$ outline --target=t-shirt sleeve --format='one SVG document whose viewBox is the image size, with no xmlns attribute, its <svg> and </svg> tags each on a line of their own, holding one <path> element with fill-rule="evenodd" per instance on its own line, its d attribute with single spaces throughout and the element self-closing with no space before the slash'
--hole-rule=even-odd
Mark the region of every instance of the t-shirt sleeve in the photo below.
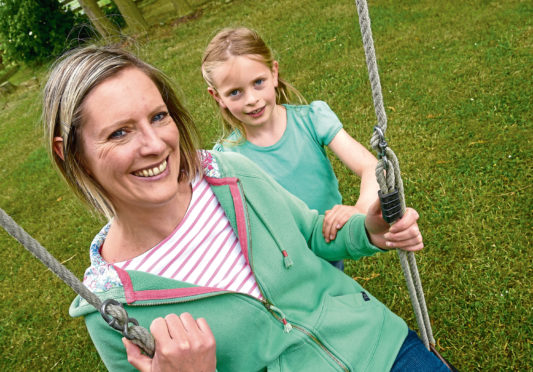
<svg viewBox="0 0 533 372">
<path fill-rule="evenodd" d="M 219 139 L 215 144 L 212 149 L 213 151 L 222 152 L 238 152 L 239 147 L 244 141 L 240 140 L 242 139 L 239 131 L 235 130 L 224 139 Z"/>
<path fill-rule="evenodd" d="M 220 142 L 219 142 L 215 143 L 215 144 L 212 149 L 213 151 L 224 152 L 225 150 L 223 146 Z"/>
<path fill-rule="evenodd" d="M 343 126 L 336 114 L 331 109 L 327 103 L 322 101 L 313 101 L 310 105 L 309 118 L 310 124 L 313 128 L 309 128 L 314 131 L 317 139 L 321 145 L 326 146 L 331 142 Z"/>
</svg>

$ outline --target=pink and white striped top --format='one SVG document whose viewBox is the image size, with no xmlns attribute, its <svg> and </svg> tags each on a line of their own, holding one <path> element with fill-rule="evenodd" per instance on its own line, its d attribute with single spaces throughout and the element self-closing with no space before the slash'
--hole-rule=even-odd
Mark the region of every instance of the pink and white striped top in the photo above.
<svg viewBox="0 0 533 372">
<path fill-rule="evenodd" d="M 237 237 L 234 232 L 225 213 L 206 180 L 202 178 L 194 181 L 192 196 L 187 212 L 181 222 L 170 235 L 158 244 L 143 254 L 127 261 L 115 263 L 118 268 L 141 271 L 202 286 L 206 286 L 248 294 L 262 300 L 262 297 L 250 267 L 246 261 Z"/>
</svg>

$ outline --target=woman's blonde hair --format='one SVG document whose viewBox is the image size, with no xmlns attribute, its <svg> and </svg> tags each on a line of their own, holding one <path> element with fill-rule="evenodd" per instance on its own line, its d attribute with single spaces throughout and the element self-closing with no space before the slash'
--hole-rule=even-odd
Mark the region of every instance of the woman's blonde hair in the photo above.
<svg viewBox="0 0 533 372">
<path fill-rule="evenodd" d="M 43 105 L 42 120 L 44 125 L 46 146 L 52 161 L 69 186 L 81 200 L 109 219 L 115 215 L 115 209 L 106 192 L 87 171 L 84 165 L 81 131 L 83 124 L 83 103 L 89 92 L 102 82 L 128 67 L 134 67 L 145 73 L 157 87 L 179 131 L 180 168 L 179 181 L 186 179 L 191 180 L 201 173 L 201 165 L 196 151 L 199 140 L 197 130 L 190 116 L 177 97 L 170 81 L 162 72 L 130 53 L 119 48 L 108 46 L 89 46 L 70 51 L 52 65 L 43 93 Z M 54 137 L 62 137 L 63 159 L 54 150 Z"/>
<path fill-rule="evenodd" d="M 213 80 L 213 71 L 223 63 L 232 57 L 239 56 L 249 56 L 263 63 L 272 71 L 274 59 L 272 51 L 266 44 L 256 31 L 245 27 L 238 28 L 226 28 L 219 31 L 209 43 L 203 55 L 202 62 L 202 75 L 208 86 L 216 90 Z M 296 102 L 304 103 L 305 101 L 302 95 L 290 84 L 282 79 L 278 72 L 278 87 L 276 87 L 276 103 L 279 104 Z M 246 140 L 246 133 L 244 124 L 239 120 L 227 109 L 217 105 L 219 107 L 223 122 L 223 139 L 234 130 L 239 131 L 241 140 Z"/>
</svg>

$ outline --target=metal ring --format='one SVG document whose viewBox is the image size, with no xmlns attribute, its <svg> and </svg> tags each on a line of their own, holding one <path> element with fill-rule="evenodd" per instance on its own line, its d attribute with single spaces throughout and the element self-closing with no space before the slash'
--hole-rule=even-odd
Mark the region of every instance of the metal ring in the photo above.
<svg viewBox="0 0 533 372">
<path fill-rule="evenodd" d="M 128 339 L 129 340 L 133 340 L 134 338 L 133 336 L 129 335 L 128 330 L 129 324 L 130 322 L 137 326 L 139 325 L 137 320 L 133 318 L 129 318 L 128 316 L 128 320 L 124 325 L 124 326 L 122 330 L 122 335 Z"/>
<path fill-rule="evenodd" d="M 386 138 L 385 137 L 384 133 L 380 127 L 376 125 L 376 126 L 373 127 L 374 131 L 378 132 L 378 136 L 382 139 Z"/>
<path fill-rule="evenodd" d="M 121 332 L 123 336 L 130 340 L 135 339 L 128 332 L 129 323 L 133 323 L 136 327 L 139 325 L 138 321 L 134 318 L 127 317 L 127 321 L 121 327 L 117 319 L 107 314 L 106 310 L 108 305 L 112 304 L 113 305 L 119 306 L 123 308 L 123 305 L 117 301 L 113 299 L 107 299 L 101 304 L 100 312 L 105 321 L 113 328 Z"/>
<path fill-rule="evenodd" d="M 121 304 L 117 301 L 113 299 L 108 299 L 104 301 L 103 302 L 100 308 L 100 312 L 105 321 L 112 327 L 118 331 L 122 331 L 122 329 L 118 323 L 116 319 L 107 314 L 106 310 L 108 305 L 110 305 L 110 304 L 122 307 L 122 304 Z"/>
</svg>

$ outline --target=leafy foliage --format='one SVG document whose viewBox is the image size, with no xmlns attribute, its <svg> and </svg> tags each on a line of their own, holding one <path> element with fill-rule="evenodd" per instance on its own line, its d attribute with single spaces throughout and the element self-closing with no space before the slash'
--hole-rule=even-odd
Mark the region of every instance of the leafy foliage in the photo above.
<svg viewBox="0 0 533 372">
<path fill-rule="evenodd" d="M 60 5 L 57 0 L 0 0 L 0 46 L 3 50 L 4 57 L 9 60 L 29 62 L 40 62 L 54 58 L 61 54 L 66 48 L 73 29 L 82 22 L 88 23 L 82 16 L 78 16 L 68 9 Z M 88 36 L 78 32 L 74 34 L 76 38 Z"/>
</svg>

